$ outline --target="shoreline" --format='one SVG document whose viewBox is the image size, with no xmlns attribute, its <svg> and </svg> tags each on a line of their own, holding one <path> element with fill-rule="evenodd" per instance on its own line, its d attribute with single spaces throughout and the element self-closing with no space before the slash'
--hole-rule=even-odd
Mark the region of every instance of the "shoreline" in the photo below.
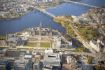
<svg viewBox="0 0 105 70">
<path fill-rule="evenodd" d="M 16 13 L 13 15 L 12 16 L 9 12 L 8 14 L 10 15 L 6 16 L 8 15 L 0 16 L 0 20 L 8 20 L 15 19 L 19 18 L 23 16 L 29 12 L 31 11 L 26 11 L 28 12 L 20 13 Z"/>
</svg>

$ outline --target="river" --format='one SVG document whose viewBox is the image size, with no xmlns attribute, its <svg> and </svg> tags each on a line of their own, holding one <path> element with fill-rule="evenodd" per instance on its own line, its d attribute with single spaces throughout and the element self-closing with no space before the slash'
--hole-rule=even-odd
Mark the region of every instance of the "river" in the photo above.
<svg viewBox="0 0 105 70">
<path fill-rule="evenodd" d="M 34 11 L 30 12 L 25 15 L 21 17 L 16 19 L 6 20 L 0 20 L 0 35 L 11 33 L 13 33 L 21 31 L 27 28 L 29 28 L 39 26 L 40 23 L 42 23 L 43 27 L 48 27 L 50 28 L 59 30 L 59 31 L 64 33 L 65 31 L 65 29 L 60 25 L 54 22 L 52 18 L 50 17 L 49 16 L 37 11 Z M 78 16 L 88 11 L 90 8 L 85 6 L 75 4 L 71 3 L 64 3 L 62 4 L 52 8 L 47 9 L 47 11 L 57 16 L 68 15 L 66 16 L 70 15 L 73 15 Z M 105 4 L 105 0 L 81 0 L 83 1 L 79 1 L 85 3 L 92 5 L 99 6 L 103 6 Z"/>
</svg>

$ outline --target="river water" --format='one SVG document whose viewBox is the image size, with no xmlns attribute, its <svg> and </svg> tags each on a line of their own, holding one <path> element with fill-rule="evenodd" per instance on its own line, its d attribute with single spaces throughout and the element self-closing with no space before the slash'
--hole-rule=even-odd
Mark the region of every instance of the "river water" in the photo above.
<svg viewBox="0 0 105 70">
<path fill-rule="evenodd" d="M 65 32 L 66 32 L 64 28 L 60 25 L 54 22 L 52 18 L 47 15 L 37 11 L 34 11 L 30 12 L 23 16 L 19 18 L 10 20 L 0 20 L 0 34 L 5 34 L 18 32 L 24 30 L 24 29 L 34 27 L 39 26 L 40 23 L 42 23 L 43 27 L 47 27 L 59 30 L 59 31 L 64 33 Z M 62 4 L 52 8 L 47 9 L 47 11 L 57 16 L 68 15 L 66 16 L 70 15 L 73 15 L 78 16 L 88 11 L 90 8 L 85 6 L 75 4 L 71 3 L 64 3 Z M 81 2 L 86 3 L 91 5 L 100 6 L 101 6 L 105 5 L 105 0 L 83 0 L 79 2 Z"/>
</svg>

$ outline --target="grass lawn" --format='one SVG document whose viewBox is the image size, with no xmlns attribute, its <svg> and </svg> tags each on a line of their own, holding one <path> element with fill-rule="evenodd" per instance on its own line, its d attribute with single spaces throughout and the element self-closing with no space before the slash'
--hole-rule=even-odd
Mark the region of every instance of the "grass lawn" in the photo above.
<svg viewBox="0 0 105 70">
<path fill-rule="evenodd" d="M 24 46 L 36 47 L 37 47 L 37 43 L 33 43 L 27 42 L 28 43 Z"/>
<path fill-rule="evenodd" d="M 50 47 L 50 42 L 41 42 L 40 45 L 41 47 L 50 48 L 51 46 Z"/>
<path fill-rule="evenodd" d="M 46 48 L 50 48 L 51 46 L 50 47 L 50 42 L 41 42 L 39 47 Z M 25 46 L 33 47 L 37 47 L 38 42 L 34 42 L 34 43 L 27 42 Z"/>
</svg>

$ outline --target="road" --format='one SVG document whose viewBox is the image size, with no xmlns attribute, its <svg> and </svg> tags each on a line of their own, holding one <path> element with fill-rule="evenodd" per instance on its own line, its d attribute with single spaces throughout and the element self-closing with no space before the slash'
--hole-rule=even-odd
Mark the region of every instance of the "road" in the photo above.
<svg viewBox="0 0 105 70">
<path fill-rule="evenodd" d="M 99 28 L 99 32 L 103 35 L 105 36 L 105 31 L 101 28 Z"/>
<path fill-rule="evenodd" d="M 69 51 L 66 55 L 71 55 L 71 54 L 75 55 L 79 55 L 86 56 L 96 57 L 94 53 L 81 52 L 73 52 Z"/>
<path fill-rule="evenodd" d="M 95 53 L 95 49 L 94 51 L 90 45 L 89 45 L 88 41 L 86 41 L 78 30 L 73 24 L 70 20 L 66 20 L 72 23 L 69 24 L 69 25 L 74 32 L 77 36 L 77 38 L 83 45 L 83 46 L 93 53 Z"/>
</svg>

